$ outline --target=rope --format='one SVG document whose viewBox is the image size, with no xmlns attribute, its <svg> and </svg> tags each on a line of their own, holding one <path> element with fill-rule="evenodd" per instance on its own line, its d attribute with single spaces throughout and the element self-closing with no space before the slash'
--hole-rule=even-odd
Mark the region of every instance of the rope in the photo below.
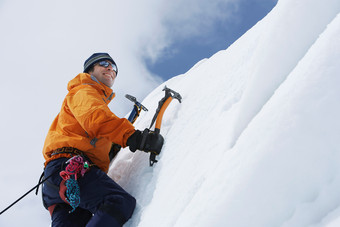
<svg viewBox="0 0 340 227">
<path fill-rule="evenodd" d="M 60 176 L 65 180 L 66 192 L 66 199 L 69 203 L 72 208 L 73 209 L 69 212 L 71 213 L 79 206 L 80 202 L 80 189 L 77 180 L 79 176 L 84 176 L 84 175 L 87 171 L 89 167 L 88 163 L 84 160 L 82 156 L 78 155 L 73 157 L 66 162 L 67 166 L 66 166 L 65 170 L 60 172 Z"/>
<path fill-rule="evenodd" d="M 66 193 L 66 199 L 69 203 L 72 208 L 72 210 L 68 213 L 71 213 L 79 206 L 80 202 L 80 189 L 78 184 L 76 180 L 71 178 L 65 182 L 66 188 L 67 188 Z"/>
<path fill-rule="evenodd" d="M 52 175 L 56 173 L 58 171 L 56 171 L 51 174 L 51 175 L 47 177 L 42 180 L 43 176 L 43 173 L 39 180 L 38 184 L 32 188 L 27 192 L 19 198 L 6 208 L 0 212 L 0 216 L 2 214 L 9 209 L 18 202 L 26 196 L 31 192 L 36 189 L 37 191 L 39 187 L 39 185 L 41 185 L 42 184 L 49 179 Z"/>
<path fill-rule="evenodd" d="M 68 183 L 66 182 L 65 184 L 69 192 L 66 192 L 67 197 L 69 198 L 68 202 L 69 202 L 73 209 L 71 212 L 73 212 L 76 207 L 79 206 L 80 201 L 80 197 L 78 199 L 77 195 L 80 196 L 80 195 L 79 184 L 78 186 L 76 179 L 78 178 L 79 172 L 82 177 L 88 171 L 89 167 L 93 166 L 95 164 L 89 164 L 86 160 L 84 163 L 84 159 L 81 156 L 77 155 L 79 156 L 75 156 L 67 161 L 67 163 L 71 163 L 71 165 L 68 165 L 65 171 L 60 172 L 61 177 L 64 179 L 65 176 L 65 181 L 71 179 L 70 175 L 74 175 L 75 181 L 75 183 L 71 181 Z M 44 178 L 44 171 L 42 174 L 37 185 L 32 188 L 6 208 L 0 212 L 0 216 L 1 215 L 26 196 L 34 190 L 36 190 L 36 194 L 38 193 L 38 189 L 41 184 L 42 184 L 60 170 L 57 170 L 54 172 L 49 176 Z M 69 187 L 67 187 L 67 184 L 69 184 Z"/>
</svg>

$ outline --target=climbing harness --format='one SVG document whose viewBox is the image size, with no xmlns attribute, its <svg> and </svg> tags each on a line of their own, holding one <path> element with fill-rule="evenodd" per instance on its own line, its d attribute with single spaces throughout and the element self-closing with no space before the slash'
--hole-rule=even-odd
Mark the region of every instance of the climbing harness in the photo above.
<svg viewBox="0 0 340 227">
<path fill-rule="evenodd" d="M 59 148 L 53 151 L 52 150 L 51 157 L 59 154 L 68 154 L 68 158 L 69 156 L 70 158 L 77 155 L 80 155 L 84 157 L 89 160 L 84 153 L 80 150 L 76 148 L 72 147 L 61 147 L 63 148 Z"/>
</svg>

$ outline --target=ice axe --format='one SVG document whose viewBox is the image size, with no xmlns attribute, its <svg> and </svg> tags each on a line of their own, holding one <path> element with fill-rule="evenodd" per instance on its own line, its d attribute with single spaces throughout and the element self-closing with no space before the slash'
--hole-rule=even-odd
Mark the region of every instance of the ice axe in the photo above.
<svg viewBox="0 0 340 227">
<path fill-rule="evenodd" d="M 128 118 L 129 121 L 133 124 L 139 116 L 140 112 L 142 111 L 140 110 L 148 111 L 148 109 L 139 102 L 137 100 L 135 97 L 128 94 L 126 94 L 125 97 L 134 103 L 134 105 L 133 109 L 130 114 Z"/>
<path fill-rule="evenodd" d="M 159 102 L 158 107 L 150 125 L 149 129 L 151 129 L 156 120 L 156 123 L 154 133 L 159 134 L 161 126 L 163 115 L 166 109 L 170 103 L 173 99 L 176 99 L 181 103 L 182 98 L 180 94 L 169 88 L 165 86 L 163 90 L 164 92 L 165 90 L 165 95 Z M 154 163 L 157 162 L 156 158 L 156 154 L 151 152 L 149 160 L 150 160 L 150 166 L 153 166 Z"/>
<path fill-rule="evenodd" d="M 132 124 L 136 121 L 139 116 L 141 111 L 144 110 L 144 111 L 148 111 L 148 109 L 143 105 L 139 102 L 137 101 L 136 97 L 132 96 L 133 95 L 126 94 L 125 97 L 134 103 L 133 109 L 132 110 L 128 118 L 128 119 Z M 111 148 L 109 154 L 110 161 L 112 161 L 116 156 L 121 149 L 121 146 L 115 143 L 112 143 Z"/>
</svg>

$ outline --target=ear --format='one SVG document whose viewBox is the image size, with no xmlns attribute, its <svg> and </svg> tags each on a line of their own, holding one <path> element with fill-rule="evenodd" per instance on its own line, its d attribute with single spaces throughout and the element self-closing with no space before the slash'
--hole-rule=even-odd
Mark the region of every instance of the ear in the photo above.
<svg viewBox="0 0 340 227">
<path fill-rule="evenodd" d="M 88 70 L 88 72 L 87 73 L 91 75 L 92 74 L 94 70 L 94 66 L 91 66 Z"/>
</svg>

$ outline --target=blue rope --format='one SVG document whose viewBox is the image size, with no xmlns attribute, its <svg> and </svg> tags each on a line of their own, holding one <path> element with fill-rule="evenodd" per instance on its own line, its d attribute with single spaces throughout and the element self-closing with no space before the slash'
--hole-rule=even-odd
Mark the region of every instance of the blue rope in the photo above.
<svg viewBox="0 0 340 227">
<path fill-rule="evenodd" d="M 66 192 L 66 196 L 67 200 L 70 204 L 70 205 L 73 209 L 69 212 L 71 213 L 79 206 L 80 202 L 80 189 L 78 184 L 76 180 L 71 178 L 65 182 L 65 184 L 67 189 Z"/>
</svg>

